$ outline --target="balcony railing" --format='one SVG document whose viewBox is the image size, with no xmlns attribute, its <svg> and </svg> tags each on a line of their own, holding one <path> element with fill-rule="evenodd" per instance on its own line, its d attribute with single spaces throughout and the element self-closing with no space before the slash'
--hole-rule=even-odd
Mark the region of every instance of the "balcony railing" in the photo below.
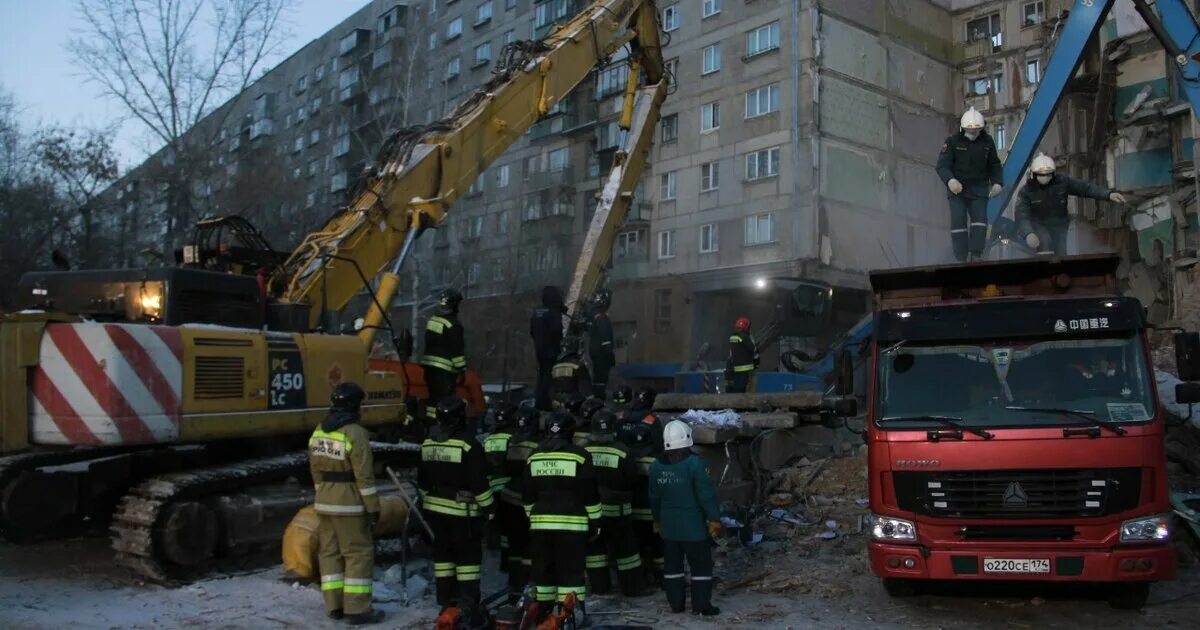
<svg viewBox="0 0 1200 630">
<path fill-rule="evenodd" d="M 593 128 L 598 120 L 598 106 L 596 102 L 591 100 L 585 100 L 582 105 L 573 106 L 569 112 L 562 117 L 563 119 L 561 133 L 568 134 L 587 130 Z"/>
</svg>

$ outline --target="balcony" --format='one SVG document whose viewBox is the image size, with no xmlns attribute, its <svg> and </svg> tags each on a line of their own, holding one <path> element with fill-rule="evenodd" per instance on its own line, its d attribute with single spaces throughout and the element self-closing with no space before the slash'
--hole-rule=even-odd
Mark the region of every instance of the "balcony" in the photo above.
<svg viewBox="0 0 1200 630">
<path fill-rule="evenodd" d="M 356 29 L 339 40 L 339 55 L 344 56 L 354 52 L 359 46 L 368 42 L 370 38 L 370 31 L 365 29 Z"/>
<path fill-rule="evenodd" d="M 359 99 L 363 94 L 361 83 L 356 83 L 339 89 L 338 94 L 338 101 L 342 104 L 350 104 Z"/>
<path fill-rule="evenodd" d="M 966 44 L 961 50 L 961 62 L 968 62 L 982 58 L 992 54 L 993 50 L 992 41 L 989 39 L 982 39 Z"/>
<path fill-rule="evenodd" d="M 252 140 L 256 139 L 260 137 L 273 135 L 274 131 L 274 127 L 273 120 L 269 118 L 264 118 L 254 122 L 251 126 L 249 138 Z"/>
<path fill-rule="evenodd" d="M 529 128 L 527 134 L 530 140 L 537 140 L 563 131 L 565 119 L 564 115 L 553 115 L 552 117 L 539 121 Z"/>
<path fill-rule="evenodd" d="M 535 4 L 535 17 L 533 39 L 538 40 L 543 39 L 560 24 L 574 17 L 581 7 L 582 0 L 546 0 Z"/>
<path fill-rule="evenodd" d="M 528 190 L 532 191 L 558 189 L 569 189 L 573 190 L 575 181 L 573 168 L 571 164 L 565 164 L 561 170 L 553 171 L 545 171 L 530 174 L 526 181 Z"/>
<path fill-rule="evenodd" d="M 563 116 L 562 129 L 559 131 L 564 134 L 570 134 L 589 130 L 595 127 L 598 120 L 598 106 L 596 102 L 591 100 L 585 100 L 582 105 L 576 105 L 571 107 L 569 112 Z"/>
</svg>

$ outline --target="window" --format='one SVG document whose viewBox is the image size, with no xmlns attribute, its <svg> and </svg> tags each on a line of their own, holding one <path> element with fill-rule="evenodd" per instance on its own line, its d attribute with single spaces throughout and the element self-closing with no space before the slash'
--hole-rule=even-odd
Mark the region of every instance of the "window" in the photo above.
<svg viewBox="0 0 1200 630">
<path fill-rule="evenodd" d="M 299 179 L 302 174 L 302 169 L 299 165 L 293 168 L 292 174 L 294 179 Z"/>
<path fill-rule="evenodd" d="M 512 43 L 516 41 L 515 30 L 510 30 L 505 32 L 503 37 L 503 41 L 505 45 Z"/>
<path fill-rule="evenodd" d="M 618 259 L 638 255 L 638 246 L 640 239 L 640 231 L 634 231 L 622 232 L 617 235 L 614 252 L 615 257 Z"/>
<path fill-rule="evenodd" d="M 307 176 L 312 177 L 316 175 L 318 170 L 318 160 L 313 160 L 308 163 L 307 168 Z"/>
<path fill-rule="evenodd" d="M 491 42 L 485 42 L 475 47 L 474 52 L 475 64 L 480 65 L 488 63 L 491 59 Z"/>
<path fill-rule="evenodd" d="M 505 9 L 510 10 L 515 8 L 518 0 L 505 0 Z"/>
<path fill-rule="evenodd" d="M 333 157 L 340 157 L 349 153 L 350 147 L 350 138 L 348 134 L 340 136 L 334 145 L 333 152 Z"/>
<path fill-rule="evenodd" d="M 745 117 L 750 118 L 767 114 L 777 112 L 779 108 L 779 84 L 771 84 L 751 90 L 746 93 L 745 108 Z"/>
<path fill-rule="evenodd" d="M 400 7 L 395 7 L 382 15 L 378 20 L 377 27 L 377 31 L 382 34 L 394 27 L 398 26 L 400 15 Z"/>
<path fill-rule="evenodd" d="M 701 191 L 706 192 L 716 190 L 719 186 L 719 162 L 711 162 L 701 165 Z"/>
<path fill-rule="evenodd" d="M 1003 74 L 997 74 L 990 78 L 986 77 L 977 77 L 969 80 L 969 93 L 976 96 L 986 95 L 993 91 L 998 94 L 1003 92 Z"/>
<path fill-rule="evenodd" d="M 1026 82 L 1031 85 L 1039 83 L 1041 78 L 1040 59 L 1030 59 L 1026 61 Z"/>
<path fill-rule="evenodd" d="M 548 171 L 553 173 L 565 171 L 568 167 L 568 149 L 564 147 L 547 152 L 547 159 Z"/>
<path fill-rule="evenodd" d="M 535 5 L 534 29 L 545 27 L 567 16 L 569 7 L 567 0 L 548 0 Z"/>
<path fill-rule="evenodd" d="M 320 140 L 320 129 L 319 128 L 311 130 L 309 137 L 309 142 L 310 146 L 317 144 Z"/>
<path fill-rule="evenodd" d="M 533 174 L 539 172 L 539 156 L 532 156 L 526 158 L 524 162 L 523 175 L 524 180 L 528 181 L 529 177 Z"/>
<path fill-rule="evenodd" d="M 677 193 L 677 173 L 673 171 L 664 173 L 660 177 L 660 201 L 667 201 L 676 199 Z"/>
<path fill-rule="evenodd" d="M 669 331 L 671 323 L 671 289 L 659 289 L 655 291 L 655 331 L 660 333 Z"/>
<path fill-rule="evenodd" d="M 707 75 L 721 70 L 721 56 L 719 44 L 714 44 L 703 48 L 703 55 L 702 74 Z"/>
<path fill-rule="evenodd" d="M 308 81 L 307 75 L 300 77 L 297 82 L 295 89 L 297 94 L 303 93 L 307 89 Z"/>
<path fill-rule="evenodd" d="M 775 214 L 772 212 L 746 217 L 745 222 L 745 245 L 755 245 L 774 242 L 776 240 L 775 233 Z"/>
<path fill-rule="evenodd" d="M 503 259 L 495 258 L 492 262 L 493 275 L 492 276 L 493 281 L 497 282 L 501 282 L 505 280 L 505 268 L 503 263 Z"/>
<path fill-rule="evenodd" d="M 1007 145 L 1006 130 L 1005 124 L 1001 122 L 993 123 L 993 135 L 994 141 L 998 150 L 1005 150 Z"/>
<path fill-rule="evenodd" d="M 345 55 L 354 50 L 359 44 L 359 30 L 354 30 L 339 41 L 339 55 Z"/>
<path fill-rule="evenodd" d="M 347 178 L 348 180 L 347 173 L 343 172 L 331 176 L 330 192 L 338 192 L 345 189 L 347 186 Z"/>
<path fill-rule="evenodd" d="M 387 64 L 392 58 L 392 49 L 388 44 L 375 50 L 372 55 L 372 68 L 377 69 Z"/>
<path fill-rule="evenodd" d="M 1043 1 L 1023 3 L 1022 10 L 1022 24 L 1027 27 L 1041 24 L 1045 19 L 1045 10 Z"/>
<path fill-rule="evenodd" d="M 307 118 L 307 108 L 304 106 L 300 106 L 296 112 L 296 117 L 297 123 L 304 122 Z"/>
<path fill-rule="evenodd" d="M 662 19 L 663 31 L 670 32 L 678 29 L 680 24 L 680 12 L 678 3 L 663 8 Z"/>
<path fill-rule="evenodd" d="M 326 69 L 324 64 L 320 64 L 314 68 L 314 82 L 318 82 L 324 79 Z"/>
<path fill-rule="evenodd" d="M 306 196 L 306 208 L 312 208 L 315 204 L 315 193 L 309 192 Z"/>
<path fill-rule="evenodd" d="M 459 57 L 455 56 L 447 62 L 446 73 L 447 79 L 452 79 L 458 76 L 461 70 L 461 60 Z"/>
<path fill-rule="evenodd" d="M 662 138 L 661 139 L 663 143 L 676 141 L 678 137 L 678 114 L 672 114 L 661 117 Z"/>
<path fill-rule="evenodd" d="M 678 75 L 678 58 L 674 58 L 664 61 L 664 67 L 665 73 L 671 78 L 672 82 L 676 82 Z"/>
<path fill-rule="evenodd" d="M 661 259 L 671 258 L 675 256 L 675 234 L 673 230 L 659 232 L 658 237 L 658 258 Z"/>
<path fill-rule="evenodd" d="M 368 103 L 373 106 L 378 104 L 387 98 L 388 94 L 388 89 L 386 85 L 373 85 L 368 91 Z"/>
<path fill-rule="evenodd" d="M 466 220 L 465 233 L 464 238 L 471 239 L 477 239 L 481 237 L 484 218 L 483 216 L 476 216 Z"/>
<path fill-rule="evenodd" d="M 315 115 L 319 110 L 321 106 L 322 100 L 320 96 L 318 96 L 310 100 L 308 110 L 310 115 Z"/>
<path fill-rule="evenodd" d="M 293 153 L 299 152 L 303 149 L 304 145 L 304 137 L 302 133 L 296 137 L 293 143 L 292 150 Z"/>
<path fill-rule="evenodd" d="M 712 253 L 718 251 L 718 228 L 717 224 L 706 224 L 701 226 L 700 235 L 700 253 Z"/>
<path fill-rule="evenodd" d="M 966 24 L 966 34 L 967 44 L 986 39 L 991 39 L 993 50 L 1002 46 L 1003 38 L 1001 28 L 1001 18 L 999 13 L 995 13 L 990 15 L 968 20 Z"/>
<path fill-rule="evenodd" d="M 476 26 L 481 25 L 491 20 L 492 16 L 492 3 L 490 0 L 478 6 L 476 12 L 476 19 L 475 24 Z"/>
<path fill-rule="evenodd" d="M 702 105 L 701 118 L 701 128 L 702 132 L 714 131 L 720 127 L 720 104 L 716 102 Z"/>
<path fill-rule="evenodd" d="M 429 33 L 428 46 L 429 50 L 433 50 L 436 49 L 438 41 L 438 35 L 437 31 L 432 31 Z"/>
<path fill-rule="evenodd" d="M 746 180 L 755 180 L 777 175 L 779 170 L 780 149 L 777 147 L 766 149 L 747 154 L 746 159 Z"/>
<path fill-rule="evenodd" d="M 780 31 L 778 22 L 774 22 L 751 31 L 747 33 L 747 56 L 750 57 L 766 52 L 777 49 L 780 44 Z"/>
<path fill-rule="evenodd" d="M 466 278 L 466 284 L 469 286 L 474 286 L 478 283 L 481 266 L 479 263 L 471 263 L 468 267 Z"/>
<path fill-rule="evenodd" d="M 703 0 L 702 5 L 702 19 L 708 18 L 717 14 L 721 11 L 722 0 Z"/>
<path fill-rule="evenodd" d="M 497 170 L 497 186 L 501 188 L 509 186 L 510 176 L 510 166 L 506 164 L 501 166 Z"/>
<path fill-rule="evenodd" d="M 462 17 L 456 18 L 448 24 L 447 31 L 446 40 L 450 41 L 460 36 L 463 28 Z"/>
<path fill-rule="evenodd" d="M 339 75 L 338 85 L 339 89 L 344 89 L 352 86 L 358 83 L 360 78 L 359 68 L 355 65 L 343 70 Z"/>
<path fill-rule="evenodd" d="M 615 65 L 601 70 L 597 78 L 597 100 L 602 99 L 609 95 L 623 92 L 626 86 L 628 74 L 628 65 L 624 62 L 620 62 Z"/>
</svg>

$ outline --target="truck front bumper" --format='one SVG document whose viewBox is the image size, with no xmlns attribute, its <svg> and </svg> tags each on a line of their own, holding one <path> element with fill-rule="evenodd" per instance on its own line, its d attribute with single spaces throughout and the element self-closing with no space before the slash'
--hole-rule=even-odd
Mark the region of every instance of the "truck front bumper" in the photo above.
<svg viewBox="0 0 1200 630">
<path fill-rule="evenodd" d="M 935 580 L 956 579 L 1116 582 L 1159 581 L 1174 578 L 1176 569 L 1175 558 L 1170 544 L 1157 544 L 1138 547 L 1132 546 L 1102 550 L 1065 549 L 1053 550 L 1043 549 L 1023 551 L 989 549 L 985 544 L 967 549 L 932 549 L 916 545 L 887 544 L 873 541 L 869 543 L 869 556 L 874 575 L 885 578 L 928 579 Z M 1050 573 L 988 573 L 984 571 L 984 559 L 1031 559 L 1050 559 Z"/>
</svg>

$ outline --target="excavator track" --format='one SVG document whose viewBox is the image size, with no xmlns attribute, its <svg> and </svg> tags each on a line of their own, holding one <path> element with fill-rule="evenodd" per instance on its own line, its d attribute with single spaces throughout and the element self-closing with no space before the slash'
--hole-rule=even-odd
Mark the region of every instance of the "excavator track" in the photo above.
<svg viewBox="0 0 1200 630">
<path fill-rule="evenodd" d="M 245 490 L 253 487 L 285 482 L 295 477 L 308 487 L 308 463 L 306 451 L 284 455 L 247 460 L 230 464 L 161 475 L 146 480 L 131 489 L 119 502 L 110 528 L 111 542 L 117 562 L 150 580 L 161 582 L 186 581 L 217 570 L 232 559 L 220 557 L 216 516 L 205 515 L 206 506 L 225 493 Z M 388 462 L 410 456 L 420 448 L 416 445 L 372 443 L 375 460 Z M 180 555 L 192 555 L 185 564 L 178 562 Z M 180 545 L 187 545 L 187 549 L 179 551 Z"/>
<path fill-rule="evenodd" d="M 18 490 L 15 485 L 23 474 L 30 473 L 44 467 L 68 465 L 126 453 L 131 449 L 123 447 L 110 448 L 84 448 L 71 450 L 24 453 L 0 457 L 0 535 L 7 541 L 22 543 L 54 537 L 54 532 L 46 531 L 45 527 L 24 527 L 14 519 L 14 514 L 10 511 L 19 509 L 22 498 L 14 495 Z"/>
</svg>

